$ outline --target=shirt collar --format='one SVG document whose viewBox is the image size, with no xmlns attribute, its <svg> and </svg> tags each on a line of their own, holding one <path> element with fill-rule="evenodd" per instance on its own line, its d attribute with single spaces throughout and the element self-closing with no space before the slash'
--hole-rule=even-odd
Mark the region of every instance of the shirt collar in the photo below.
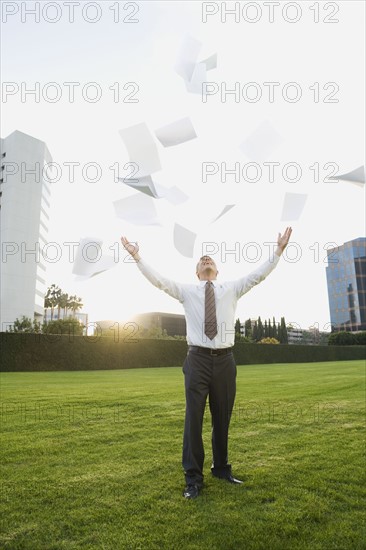
<svg viewBox="0 0 366 550">
<path fill-rule="evenodd" d="M 199 285 L 202 289 L 203 286 L 204 288 L 207 282 L 206 280 L 201 280 L 199 281 Z M 215 288 L 218 284 L 217 280 L 212 280 L 214 281 L 211 281 L 214 287 Z"/>
</svg>

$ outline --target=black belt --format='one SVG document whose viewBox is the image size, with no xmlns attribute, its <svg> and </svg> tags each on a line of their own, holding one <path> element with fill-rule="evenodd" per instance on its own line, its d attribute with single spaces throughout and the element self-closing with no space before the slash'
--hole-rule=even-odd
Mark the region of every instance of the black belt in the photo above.
<svg viewBox="0 0 366 550">
<path fill-rule="evenodd" d="M 208 348 L 197 346 L 188 346 L 188 350 L 191 351 L 195 352 L 209 355 L 214 356 L 224 355 L 227 354 L 232 353 L 232 348 L 220 348 L 218 349 Z"/>
</svg>

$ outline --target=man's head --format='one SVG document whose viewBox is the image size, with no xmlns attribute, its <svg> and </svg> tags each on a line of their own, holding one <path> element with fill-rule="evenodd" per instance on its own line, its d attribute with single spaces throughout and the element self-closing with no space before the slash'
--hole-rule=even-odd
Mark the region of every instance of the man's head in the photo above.
<svg viewBox="0 0 366 550">
<path fill-rule="evenodd" d="M 202 256 L 196 266 L 196 273 L 199 280 L 216 280 L 218 272 L 216 265 L 213 259 L 209 256 Z"/>
</svg>

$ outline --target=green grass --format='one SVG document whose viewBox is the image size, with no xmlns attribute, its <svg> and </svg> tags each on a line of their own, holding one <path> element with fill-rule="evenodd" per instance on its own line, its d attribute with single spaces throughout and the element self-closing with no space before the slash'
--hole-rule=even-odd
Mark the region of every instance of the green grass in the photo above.
<svg viewBox="0 0 366 550">
<path fill-rule="evenodd" d="M 211 477 L 210 418 L 207 408 L 203 430 L 206 454 L 204 490 L 198 499 L 186 502 L 182 496 L 184 481 L 181 462 L 184 403 L 183 375 L 180 368 L 63 372 L 8 373 L 1 374 L 2 414 L 2 528 L 0 538 L 0 549 L 211 549 L 230 550 L 365 549 L 365 458 L 364 454 L 365 368 L 363 360 L 323 363 L 238 366 L 236 403 L 230 428 L 229 455 L 234 474 L 246 482 L 240 487 Z"/>
</svg>

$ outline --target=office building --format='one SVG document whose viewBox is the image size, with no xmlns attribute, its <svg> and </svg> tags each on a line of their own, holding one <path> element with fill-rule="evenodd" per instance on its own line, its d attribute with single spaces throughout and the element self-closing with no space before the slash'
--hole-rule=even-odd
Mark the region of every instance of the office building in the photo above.
<svg viewBox="0 0 366 550">
<path fill-rule="evenodd" d="M 149 313 L 145 313 L 137 315 L 133 318 L 134 322 L 146 329 L 149 329 L 154 327 L 159 328 L 162 330 L 166 330 L 168 336 L 186 336 L 186 323 L 185 316 L 181 314 L 176 314 L 161 312 L 153 312 Z"/>
<path fill-rule="evenodd" d="M 333 331 L 359 331 L 366 330 L 366 238 L 358 238 L 347 242 L 340 246 L 327 250 L 328 265 L 326 268 L 326 272 L 331 323 Z"/>
<path fill-rule="evenodd" d="M 1 291 L 0 331 L 5 331 L 18 318 L 25 316 L 42 322 L 44 314 L 44 298 L 46 290 L 46 266 L 42 254 L 42 250 L 47 241 L 50 201 L 50 184 L 45 180 L 44 165 L 53 162 L 45 142 L 19 131 L 15 131 L 1 141 L 0 216 L 1 227 L 2 255 L 0 279 Z"/>
</svg>

